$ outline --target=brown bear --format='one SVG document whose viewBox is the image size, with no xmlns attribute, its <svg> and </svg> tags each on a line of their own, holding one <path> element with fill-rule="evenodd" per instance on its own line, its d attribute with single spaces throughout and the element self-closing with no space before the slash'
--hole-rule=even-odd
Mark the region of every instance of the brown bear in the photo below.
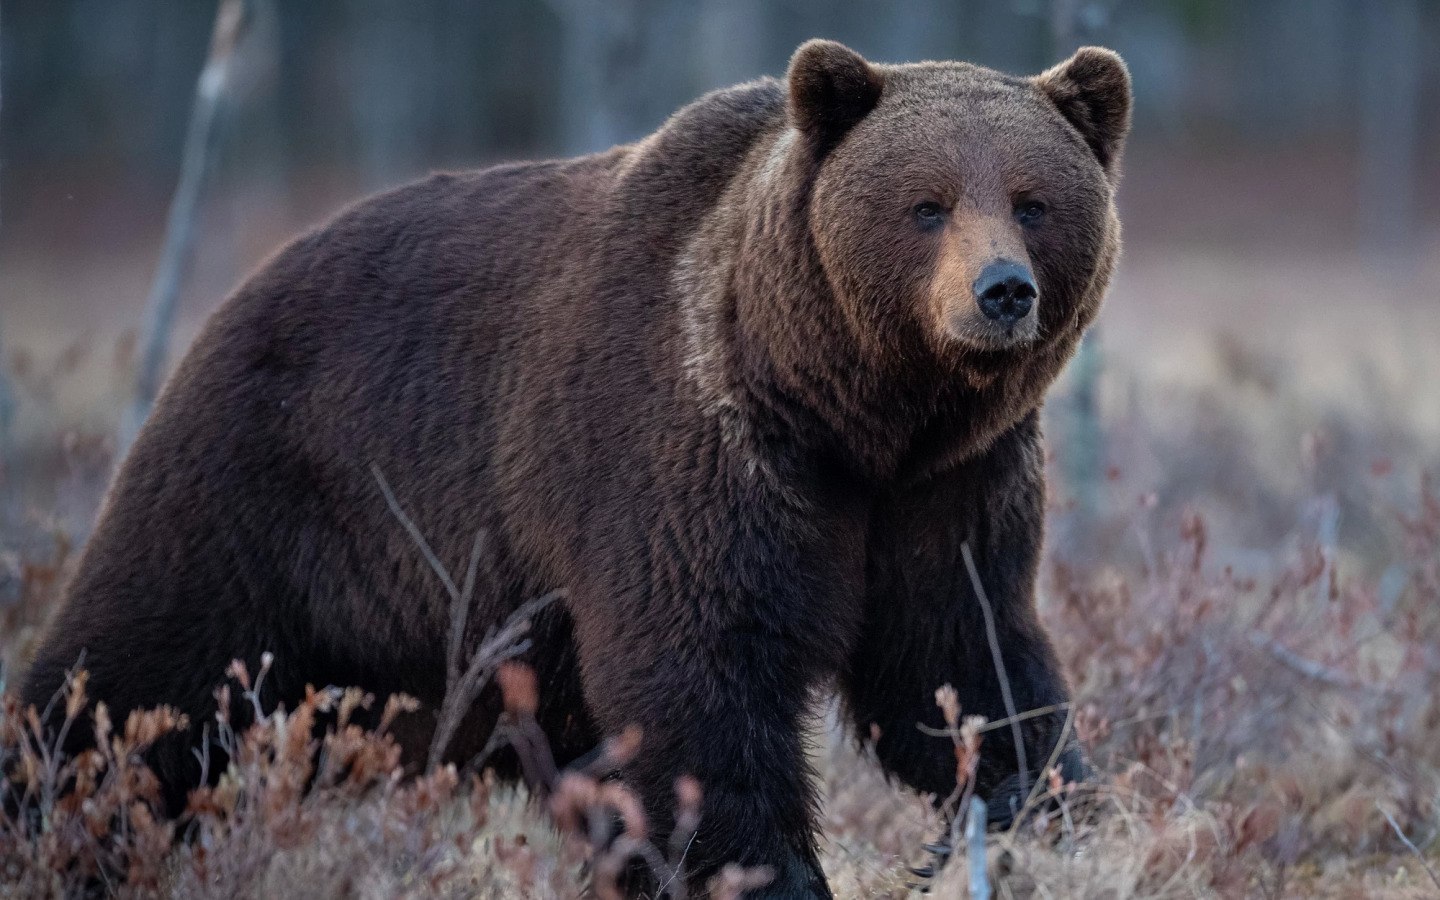
<svg viewBox="0 0 1440 900">
<path fill-rule="evenodd" d="M 1003 719 L 1007 707 L 961 547 L 972 549 L 1016 709 L 1054 707 L 1067 690 L 1034 608 L 1044 491 L 1039 411 L 1044 395 L 1097 312 L 1118 254 L 1119 228 L 1113 200 L 1130 111 L 1129 75 L 1116 54 L 1091 47 L 1033 79 L 957 63 L 875 65 L 835 42 L 811 41 L 797 50 L 784 82 L 766 79 L 704 96 L 644 140 L 591 156 L 434 176 L 357 204 L 283 250 L 221 306 L 174 374 L 119 472 L 61 609 L 24 685 L 25 700 L 44 705 L 83 652 L 91 693 L 113 711 L 172 703 L 198 726 L 215 715 L 214 689 L 230 660 L 275 655 L 266 701 L 293 704 L 307 684 L 360 685 L 376 693 L 407 692 L 436 707 L 444 690 L 448 599 L 377 487 L 378 468 L 442 560 L 462 568 L 478 532 L 486 534 L 490 588 L 473 598 L 472 640 L 537 594 L 563 588 L 566 599 L 540 616 L 528 658 L 541 677 L 541 721 L 562 762 L 630 724 L 644 729 L 640 752 L 625 771 L 661 835 L 670 825 L 676 776 L 692 774 L 705 788 L 701 823 L 685 862 L 697 884 L 727 860 L 774 868 L 765 897 L 828 897 L 816 852 L 815 793 L 805 754 L 817 694 L 833 685 L 882 766 L 901 782 L 944 798 L 957 785 L 954 749 L 919 726 L 941 726 L 936 687 L 955 685 L 963 711 Z M 1013 809 L 1018 754 L 1004 728 L 987 733 L 978 789 L 999 810 Z M 177 740 L 157 751 L 155 767 L 177 801 L 199 775 L 190 746 Z M 1054 711 L 1023 722 L 1030 779 L 1053 756 L 1063 717 Z M 481 746 L 498 713 L 494 692 L 481 696 L 456 754 Z M 1061 747 L 1064 772 L 1080 773 L 1078 752 Z"/>
</svg>

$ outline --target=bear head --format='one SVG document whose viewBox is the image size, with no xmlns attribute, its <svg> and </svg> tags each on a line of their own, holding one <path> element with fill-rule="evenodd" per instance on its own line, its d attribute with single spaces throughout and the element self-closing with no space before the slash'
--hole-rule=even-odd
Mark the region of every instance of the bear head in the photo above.
<svg viewBox="0 0 1440 900">
<path fill-rule="evenodd" d="M 788 154 L 809 166 L 808 227 L 821 267 L 856 340 L 873 352 L 936 364 L 981 379 L 1022 367 L 1025 354 L 1068 353 L 1096 314 L 1118 251 L 1119 227 L 1113 201 L 1131 109 L 1130 79 L 1122 60 L 1111 51 L 1087 47 L 1038 77 L 1016 78 L 966 63 L 873 64 L 837 42 L 814 40 L 799 47 L 788 69 Z"/>
</svg>

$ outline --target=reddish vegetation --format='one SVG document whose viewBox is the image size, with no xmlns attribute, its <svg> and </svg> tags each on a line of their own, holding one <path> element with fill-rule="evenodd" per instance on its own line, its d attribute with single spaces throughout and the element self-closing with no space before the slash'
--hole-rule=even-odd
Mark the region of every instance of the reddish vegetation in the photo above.
<svg viewBox="0 0 1440 900">
<path fill-rule="evenodd" d="M 1206 400 L 1191 409 L 1212 435 L 1201 459 L 1196 442 L 1158 426 L 1111 434 L 1112 471 L 1093 527 L 1080 531 L 1059 494 L 1042 609 L 1076 689 L 1071 722 L 1101 773 L 1092 786 L 1042 785 L 1034 817 L 988 840 L 989 877 L 1000 895 L 1102 897 L 1247 896 L 1428 897 L 1440 892 L 1440 806 L 1440 489 L 1415 478 L 1427 458 L 1399 437 L 1349 430 L 1333 415 L 1305 441 L 1270 440 L 1303 450 L 1301 494 L 1266 475 L 1243 416 Z M 585 769 L 554 773 L 532 718 L 541 687 L 524 667 L 506 665 L 495 674 L 507 697 L 506 734 L 545 796 L 541 804 L 477 771 L 445 768 L 405 779 L 391 738 L 348 724 L 353 710 L 373 701 L 354 691 L 319 689 L 295 710 L 271 710 L 245 735 L 213 722 L 235 759 L 216 787 L 194 794 L 188 818 L 176 824 L 157 817 L 156 783 L 137 755 L 177 721 L 165 709 L 97 725 L 108 737 L 101 749 L 64 760 L 8 694 L 0 718 L 0 752 L 11 773 L 0 831 L 0 895 L 257 896 L 412 896 L 571 897 L 592 877 L 601 895 L 611 894 L 623 854 L 633 852 L 661 872 L 683 859 L 685 846 L 652 847 L 632 794 L 600 776 L 645 738 L 633 732 L 615 736 Z M 825 786 L 825 867 L 838 896 L 907 896 L 910 873 L 943 826 L 921 801 L 886 783 L 829 727 L 815 752 Z M 29 511 L 6 518 L 0 536 L 0 629 L 10 685 L 73 560 L 71 530 L 53 517 L 82 487 L 93 504 L 106 461 L 95 440 L 70 439 L 25 458 Z M 940 693 L 962 774 L 994 723 L 976 723 Z M 931 896 L 964 896 L 967 873 L 959 860 L 935 876 Z M 1236 531 L 1295 516 L 1303 521 L 1289 536 L 1261 543 Z M 675 802 L 687 834 L 705 786 L 681 780 Z M 1126 469 L 1149 453 L 1169 480 L 1146 479 L 1144 497 Z M 730 870 L 714 890 L 733 897 L 765 873 Z M 263 674 L 236 668 L 228 689 L 244 695 Z M 78 676 L 57 701 L 77 711 L 85 678 Z M 1333 525 L 1330 508 L 1343 508 L 1349 527 Z M 311 733 L 316 719 L 330 723 L 322 738 Z M 1207 514 L 1182 512 L 1191 500 Z"/>
</svg>

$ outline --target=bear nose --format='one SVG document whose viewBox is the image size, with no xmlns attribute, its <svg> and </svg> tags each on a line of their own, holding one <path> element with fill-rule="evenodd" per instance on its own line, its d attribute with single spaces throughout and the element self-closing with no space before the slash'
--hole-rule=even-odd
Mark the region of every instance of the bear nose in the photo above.
<svg viewBox="0 0 1440 900">
<path fill-rule="evenodd" d="M 1019 321 L 1029 314 L 1039 294 L 1029 267 L 1004 259 L 988 263 L 973 284 L 975 296 L 982 311 L 987 318 L 1009 325 Z"/>
</svg>

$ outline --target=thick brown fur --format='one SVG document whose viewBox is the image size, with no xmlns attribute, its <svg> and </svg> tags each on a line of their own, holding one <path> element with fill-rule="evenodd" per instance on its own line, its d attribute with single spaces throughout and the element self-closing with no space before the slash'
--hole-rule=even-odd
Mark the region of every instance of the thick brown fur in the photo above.
<svg viewBox="0 0 1440 900">
<path fill-rule="evenodd" d="M 811 41 L 796 53 L 786 84 L 765 80 L 706 95 L 643 141 L 593 156 L 433 177 L 362 202 L 282 251 L 221 307 L 173 376 L 117 477 L 78 571 L 23 690 L 43 705 L 84 650 L 91 693 L 113 712 L 168 702 L 200 724 L 214 716 L 213 689 L 230 659 L 276 654 L 265 700 L 293 703 L 308 682 L 408 692 L 435 708 L 443 692 L 448 599 L 386 504 L 370 470 L 377 465 L 445 563 L 461 570 L 477 531 L 486 532 L 491 586 L 473 603 L 472 640 L 529 598 L 563 587 L 567 600 L 542 617 L 530 659 L 542 675 L 542 722 L 563 761 L 630 723 L 644 728 L 642 751 L 627 772 L 663 832 L 677 775 L 694 774 L 705 787 L 704 823 L 685 860 L 698 882 L 726 860 L 775 867 L 767 897 L 829 896 L 818 866 L 805 738 L 817 689 L 838 684 L 860 734 L 895 778 L 943 797 L 956 785 L 953 750 L 916 727 L 940 724 L 934 689 L 953 683 L 966 713 L 1005 716 L 980 613 L 959 553 L 970 542 L 992 605 L 1016 704 L 1023 710 L 1063 701 L 1066 688 L 1033 607 L 1045 493 L 1037 409 L 1098 308 L 1119 249 L 1113 195 L 1129 113 L 1129 78 L 1115 55 L 1091 48 L 1036 79 L 1015 78 L 960 63 L 874 66 L 838 44 Z M 968 292 L 977 270 L 1001 253 L 1032 267 L 1039 292 L 1033 340 L 986 332 Z M 1015 785 L 1016 756 L 1004 728 L 988 735 L 980 789 L 1003 807 Z M 155 760 L 177 803 L 197 775 L 189 747 L 175 740 Z M 1054 713 L 1025 723 L 1032 768 L 1049 758 L 1062 718 Z M 480 747 L 496 719 L 497 699 L 487 692 L 472 715 L 457 755 Z M 1020 198 L 1044 200 L 1044 220 L 1022 225 L 1013 215 Z M 920 201 L 942 211 L 933 228 L 916 223 Z"/>
</svg>

